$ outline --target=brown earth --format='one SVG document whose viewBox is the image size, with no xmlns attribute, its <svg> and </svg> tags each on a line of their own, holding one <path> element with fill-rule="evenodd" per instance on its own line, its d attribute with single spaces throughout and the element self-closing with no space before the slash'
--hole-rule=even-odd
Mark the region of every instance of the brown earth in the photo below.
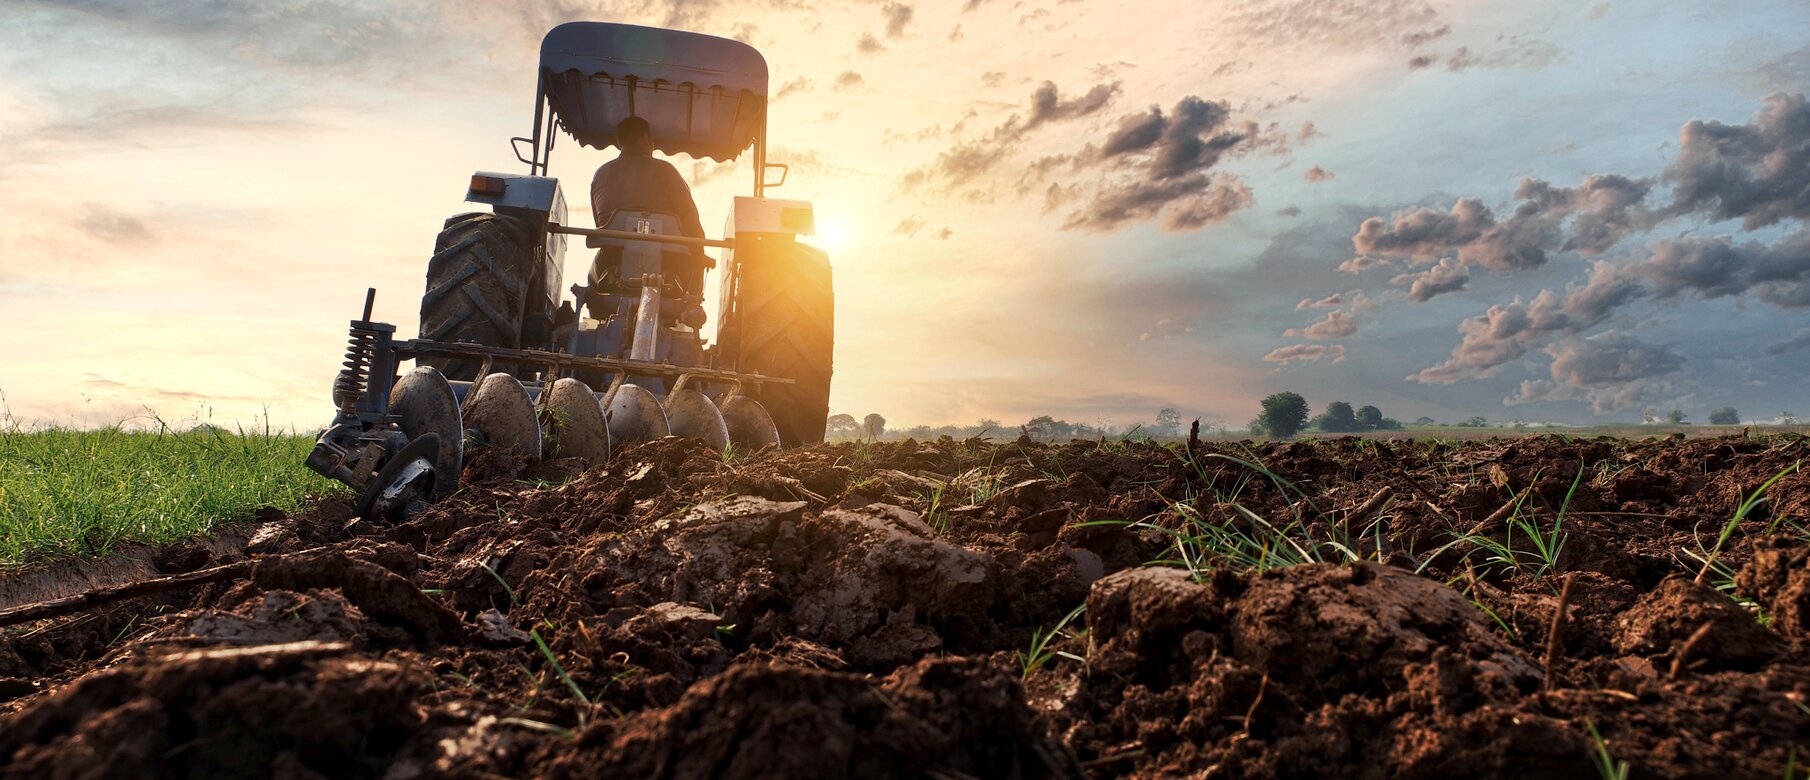
<svg viewBox="0 0 1810 780">
<path fill-rule="evenodd" d="M 1634 778 L 1780 778 L 1810 754 L 1810 530 L 1810 473 L 1790 473 L 1736 526 L 1700 584 L 1701 561 L 1745 497 L 1810 453 L 1803 437 L 1641 440 L 1544 438 L 1458 443 L 1359 440 L 1186 447 L 1104 442 L 835 444 L 726 462 L 696 443 L 671 438 L 630 449 L 599 468 L 522 462 L 489 450 L 471 460 L 464 492 L 393 528 L 352 520 L 336 501 L 262 524 L 243 547 L 189 544 L 152 558 L 165 575 L 253 558 L 246 575 L 3 630 L 0 648 L 0 777 L 317 777 L 1600 777 L 1597 761 L 1628 762 Z M 1542 556 L 1529 530 L 1563 545 Z M 1561 607 L 1565 618 L 1555 647 L 1548 638 Z"/>
</svg>

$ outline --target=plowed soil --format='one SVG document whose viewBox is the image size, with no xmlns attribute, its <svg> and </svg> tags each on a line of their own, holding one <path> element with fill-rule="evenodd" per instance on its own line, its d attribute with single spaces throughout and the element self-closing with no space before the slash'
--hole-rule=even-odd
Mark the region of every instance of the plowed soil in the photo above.
<svg viewBox="0 0 1810 780">
<path fill-rule="evenodd" d="M 1805 437 L 1644 440 L 1543 438 L 1456 443 L 1359 441 L 1198 445 L 939 442 L 825 446 L 727 461 L 694 442 L 670 438 L 629 449 L 602 466 L 521 462 L 495 450 L 476 453 L 463 492 L 392 528 L 356 521 L 335 501 L 264 523 L 243 550 L 196 544 L 156 556 L 165 575 L 251 559 L 242 576 L 124 600 L 0 633 L 0 759 L 5 777 L 1227 777 L 1603 777 L 1599 762 L 1628 763 L 1633 778 L 1780 778 L 1810 762 L 1810 542 L 1810 473 L 1788 473 L 1735 525 L 1702 580 L 1703 559 L 1748 496 L 1810 453 Z"/>
</svg>

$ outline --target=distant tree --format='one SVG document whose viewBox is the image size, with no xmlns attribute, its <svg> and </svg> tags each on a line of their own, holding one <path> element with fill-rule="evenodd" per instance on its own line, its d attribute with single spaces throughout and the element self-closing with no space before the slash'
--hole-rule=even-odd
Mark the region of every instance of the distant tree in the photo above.
<svg viewBox="0 0 1810 780">
<path fill-rule="evenodd" d="M 828 417 L 826 424 L 826 438 L 852 438 L 861 435 L 861 426 L 851 414 L 839 413 Z"/>
<path fill-rule="evenodd" d="M 1164 408 L 1157 413 L 1154 434 L 1172 436 L 1179 435 L 1181 427 L 1181 416 L 1178 410 L 1174 408 Z"/>
<path fill-rule="evenodd" d="M 1722 407 L 1711 412 L 1707 419 L 1709 423 L 1715 425 L 1736 425 L 1740 423 L 1740 418 L 1738 413 L 1733 407 Z"/>
<path fill-rule="evenodd" d="M 885 430 L 886 421 L 884 417 L 876 413 L 870 413 L 863 418 L 863 428 L 867 436 L 871 439 L 876 441 L 884 434 Z"/>
<path fill-rule="evenodd" d="M 1401 430 L 1404 426 L 1400 421 L 1393 418 L 1388 418 L 1384 417 L 1376 426 L 1376 430 Z"/>
<path fill-rule="evenodd" d="M 1251 421 L 1247 426 L 1252 436 L 1264 436 L 1267 432 L 1262 416 L 1259 416 Z"/>
<path fill-rule="evenodd" d="M 1047 440 L 1053 437 L 1056 422 L 1052 416 L 1043 415 L 1030 419 L 1023 427 L 1031 438 Z"/>
<path fill-rule="evenodd" d="M 1686 424 L 1686 414 L 1681 410 L 1674 409 L 1669 412 L 1666 417 L 1667 423 L 1673 425 L 1681 425 Z"/>
<path fill-rule="evenodd" d="M 1372 405 L 1365 405 L 1357 410 L 1356 419 L 1365 429 L 1372 430 L 1380 429 L 1383 425 L 1384 417 L 1379 408 Z"/>
<path fill-rule="evenodd" d="M 1456 424 L 1461 427 L 1470 427 L 1479 428 L 1484 427 L 1488 424 L 1486 418 L 1482 416 L 1472 416 L 1463 422 Z"/>
<path fill-rule="evenodd" d="M 1362 429 L 1350 404 L 1344 401 L 1336 401 L 1329 404 L 1324 412 L 1314 418 L 1313 425 L 1323 431 L 1333 433 L 1358 431 Z"/>
<path fill-rule="evenodd" d="M 1426 426 L 1435 425 L 1436 421 L 1431 418 L 1426 416 L 1422 416 L 1415 420 L 1413 424 L 1417 425 Z"/>
<path fill-rule="evenodd" d="M 1002 427 L 999 420 L 992 418 L 983 418 L 977 422 L 977 427 L 983 430 L 996 430 Z"/>
<path fill-rule="evenodd" d="M 1290 392 L 1282 392 L 1270 395 L 1261 402 L 1263 411 L 1259 418 L 1264 429 L 1272 439 L 1290 439 L 1300 432 L 1308 421 L 1309 407 L 1303 396 Z"/>
</svg>

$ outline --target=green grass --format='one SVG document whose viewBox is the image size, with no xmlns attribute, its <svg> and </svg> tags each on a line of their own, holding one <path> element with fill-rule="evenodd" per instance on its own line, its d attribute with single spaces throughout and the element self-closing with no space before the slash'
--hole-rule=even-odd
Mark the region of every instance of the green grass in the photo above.
<svg viewBox="0 0 1810 780">
<path fill-rule="evenodd" d="M 228 431 L 206 425 L 187 432 L 160 431 L 37 429 L 0 424 L 0 567 L 57 557 L 104 555 L 129 542 L 164 543 L 204 535 L 252 517 L 258 508 L 268 505 L 287 511 L 297 510 L 308 497 L 344 493 L 344 488 L 307 470 L 303 464 L 313 438 L 272 431 Z"/>
</svg>

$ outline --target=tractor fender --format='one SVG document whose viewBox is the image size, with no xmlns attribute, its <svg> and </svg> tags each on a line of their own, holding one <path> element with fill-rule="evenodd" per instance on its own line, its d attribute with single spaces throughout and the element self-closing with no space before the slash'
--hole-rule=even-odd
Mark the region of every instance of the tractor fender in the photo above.
<svg viewBox="0 0 1810 780">
<path fill-rule="evenodd" d="M 557 178 L 533 175 L 480 171 L 474 173 L 465 198 L 468 202 L 490 204 L 496 214 L 523 218 L 542 229 L 535 239 L 540 249 L 543 267 L 541 294 L 555 307 L 563 294 L 563 258 L 567 239 L 564 235 L 544 232 L 546 224 L 566 224 L 567 206 Z"/>
</svg>

